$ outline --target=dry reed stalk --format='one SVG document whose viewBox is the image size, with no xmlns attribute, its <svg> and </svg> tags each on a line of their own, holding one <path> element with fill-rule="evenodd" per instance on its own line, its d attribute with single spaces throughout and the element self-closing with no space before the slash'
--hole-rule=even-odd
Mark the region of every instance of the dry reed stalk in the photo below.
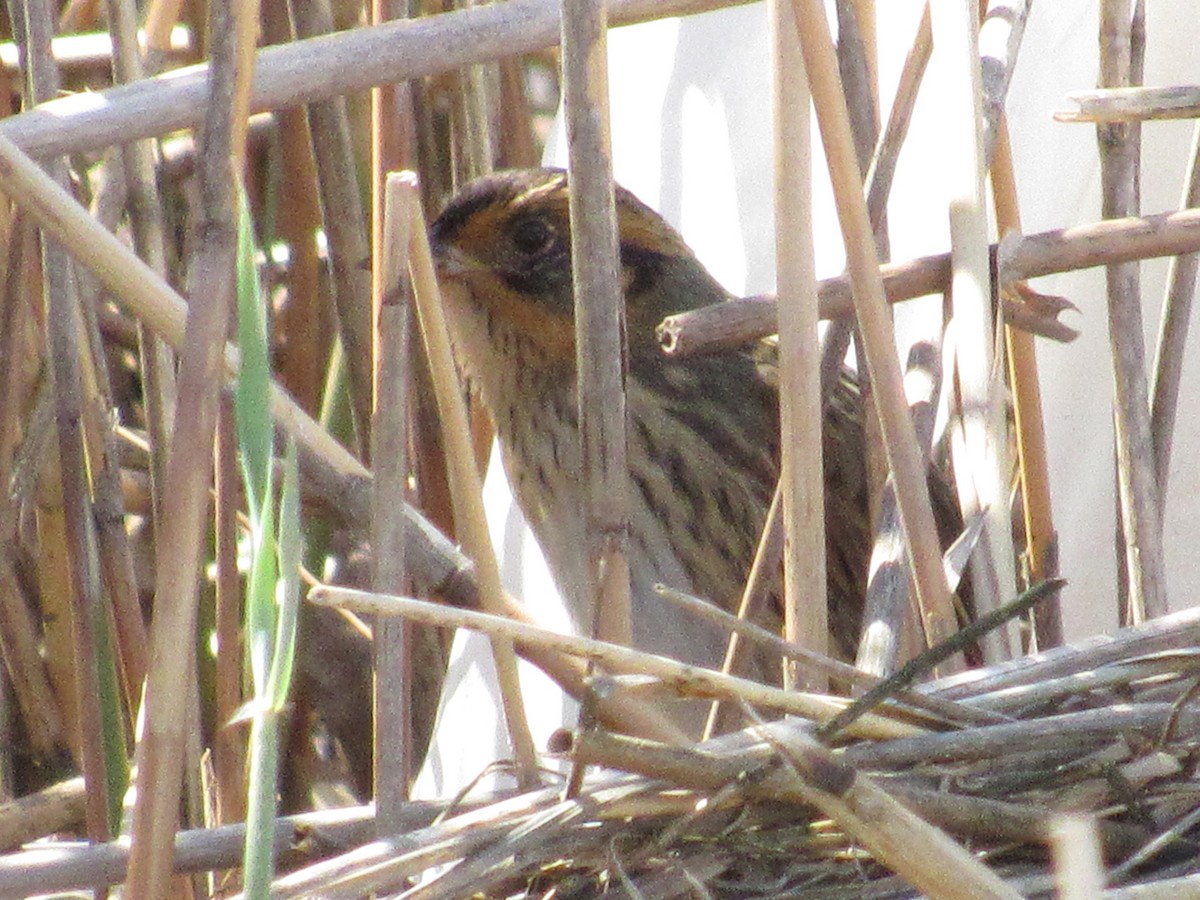
<svg viewBox="0 0 1200 900">
<path fill-rule="evenodd" d="M 985 160 L 992 160 L 1004 113 L 1004 106 L 1030 9 L 1030 0 L 979 0 L 979 12 L 982 20 L 978 30 L 978 51 L 981 58 L 981 71 L 983 150 Z"/>
<path fill-rule="evenodd" d="M 499 62 L 498 139 L 498 164 L 504 168 L 530 168 L 538 165 L 540 156 L 533 128 L 534 113 L 525 90 L 525 65 L 520 57 L 505 57 Z"/>
<path fill-rule="evenodd" d="M 139 359 L 150 453 L 151 498 L 156 514 L 161 508 L 161 490 L 166 461 L 169 424 L 176 402 L 173 360 L 164 343 L 138 324 Z M 153 148 L 149 142 L 135 142 L 122 146 L 119 152 L 131 231 L 137 253 L 159 274 L 166 274 L 163 215 L 156 183 Z M 113 78 L 115 83 L 133 83 L 145 76 L 137 32 L 137 11 L 131 0 L 106 0 L 113 52 Z M 145 659 L 148 643 L 136 596 L 127 591 L 113 591 L 120 632 L 133 632 L 133 638 L 122 638 L 122 655 L 130 681 L 135 682 L 139 691 L 148 664 Z M 125 563 L 125 582 L 135 585 L 126 545 L 122 558 Z M 136 708 L 139 699 L 135 693 L 128 705 L 131 710 Z M 160 520 L 154 515 L 155 528 Z M 100 359 L 98 345 L 94 351 Z"/>
<path fill-rule="evenodd" d="M 908 616 L 910 586 L 893 481 L 886 477 L 877 422 L 874 417 L 866 417 L 871 488 L 869 509 L 875 532 L 864 607 L 862 634 L 855 662 L 860 669 L 882 676 L 896 668 L 905 627 L 916 637 L 916 623 Z M 897 85 L 885 131 L 875 136 L 876 144 L 869 158 L 864 158 L 863 127 L 853 120 L 860 165 L 863 170 L 868 212 L 883 259 L 888 251 L 885 211 L 899 153 L 905 139 L 919 87 L 932 50 L 930 14 L 926 3 Z M 922 450 L 927 457 L 929 441 L 921 429 L 921 411 L 932 398 L 915 395 L 911 389 L 929 385 L 928 380 L 913 377 L 911 354 L 904 386 Z M 836 377 L 842 364 L 841 353 L 833 360 L 826 354 L 823 384 Z M 871 382 L 860 373 L 864 405 L 870 401 Z M 940 367 L 932 386 L 935 392 L 941 384 Z M 839 40 L 839 60 L 844 54 Z M 882 483 L 875 475 L 884 472 Z"/>
<path fill-rule="evenodd" d="M 73 735 L 75 716 L 68 715 L 64 722 L 63 698 L 56 697 L 48 666 L 57 662 L 49 646 L 44 659 L 38 625 L 15 570 L 19 507 L 25 497 L 18 474 L 22 441 L 29 442 L 31 423 L 21 416 L 26 404 L 44 382 L 40 365 L 41 329 L 27 299 L 39 296 L 28 281 L 29 267 L 36 255 L 36 235 L 31 220 L 17 211 L 12 215 L 6 239 L 6 264 L 2 315 L 0 319 L 0 482 L 13 486 L 0 500 L 0 544 L 5 548 L 0 554 L 0 639 L 11 689 L 6 700 L 10 707 L 14 698 L 27 730 L 31 748 L 38 756 L 49 756 L 65 746 Z"/>
<path fill-rule="evenodd" d="M 527 646 L 536 646 L 583 657 L 601 664 L 607 671 L 651 676 L 664 682 L 671 691 L 683 696 L 741 701 L 755 707 L 777 710 L 823 722 L 843 710 L 847 702 L 839 698 L 778 689 L 749 680 L 604 642 L 555 632 L 504 617 L 439 606 L 430 602 L 319 584 L 310 593 L 310 600 L 325 605 L 333 605 L 353 611 L 398 615 L 428 624 L 473 629 Z M 855 722 L 858 735 L 894 736 L 919 734 L 921 729 L 878 715 L 867 714 Z"/>
<path fill-rule="evenodd" d="M 1144 882 L 1124 888 L 1108 889 L 1101 895 L 1105 900 L 1172 900 L 1200 895 L 1200 875 L 1193 874 L 1154 882 Z"/>
<path fill-rule="evenodd" d="M 183 0 L 152 0 L 146 11 L 144 23 L 146 54 L 146 66 L 149 71 L 156 72 L 165 68 L 166 56 L 171 46 L 171 37 L 174 26 L 180 19 Z"/>
<path fill-rule="evenodd" d="M 944 93 L 943 139 L 951 144 L 941 176 L 946 184 L 951 245 L 951 277 L 949 297 L 952 308 L 954 364 L 958 410 L 950 437 L 955 477 L 963 516 L 983 515 L 984 529 L 970 568 L 976 614 L 987 614 L 1016 594 L 1010 510 L 1007 417 L 1001 393 L 1003 368 L 997 362 L 999 332 L 993 319 L 986 210 L 983 181 L 987 167 L 981 126 L 982 96 L 976 4 L 944 0 L 931 0 L 933 38 L 938 51 L 933 58 Z M 1015 627 L 1011 624 L 990 633 L 979 642 L 986 662 L 993 663 L 1012 657 L 1019 648 Z"/>
<path fill-rule="evenodd" d="M 811 226 L 811 163 L 808 84 L 790 8 L 784 0 L 769 3 L 773 48 L 773 127 L 774 137 L 776 268 L 780 296 L 779 385 L 782 458 L 780 480 L 784 541 L 784 636 L 809 652 L 829 653 L 829 633 L 826 591 L 826 555 L 822 431 L 824 417 L 820 386 L 820 346 L 818 338 L 814 247 Z M 784 687 L 820 692 L 828 688 L 825 679 L 811 671 L 802 672 L 785 664 Z"/>
<path fill-rule="evenodd" d="M 1109 335 L 1112 356 L 1119 515 L 1124 546 L 1118 551 L 1123 562 L 1124 617 L 1133 624 L 1164 614 L 1168 609 L 1162 542 L 1159 487 L 1156 477 L 1150 419 L 1147 366 L 1143 339 L 1139 268 L 1136 264 L 1124 263 L 1107 267 Z M 1138 210 L 1138 134 L 1126 124 L 1098 125 L 1103 198 L 1101 211 L 1105 218 L 1135 215 Z M 1131 0 L 1105 0 L 1100 9 L 1100 87 L 1117 87 L 1132 84 L 1140 55 L 1132 53 L 1134 10 Z"/>
<path fill-rule="evenodd" d="M 932 691 L 938 696 L 960 700 L 1053 678 L 1085 671 L 1129 657 L 1166 653 L 1200 642 L 1200 608 L 1190 608 L 1132 628 L 1124 629 L 1115 636 L 1099 635 L 1074 645 L 1054 648 L 1038 655 L 1018 658 L 1002 665 L 966 673 L 940 683 Z"/>
<path fill-rule="evenodd" d="M 941 554 L 931 508 L 923 461 L 904 399 L 902 377 L 894 351 L 895 341 L 879 276 L 873 236 L 862 193 L 861 178 L 854 155 L 845 104 L 839 84 L 829 31 L 823 8 L 813 0 L 793 0 L 793 10 L 829 165 L 840 219 L 843 227 L 850 278 L 853 283 L 858 323 L 866 359 L 876 390 L 876 411 L 880 419 L 890 468 L 896 480 L 898 501 L 927 642 L 935 645 L 956 630 L 956 620 L 941 565 Z"/>
<path fill-rule="evenodd" d="M 7 896 L 27 896 L 42 891 L 65 891 L 124 881 L 130 852 L 126 841 L 95 845 L 79 844 L 62 845 L 48 855 L 45 850 L 29 849 L 0 859 L 0 894 Z M 369 841 L 374 811 L 369 807 L 351 807 L 342 809 L 298 814 L 277 819 L 273 844 L 281 857 L 304 841 L 313 840 L 319 845 L 334 847 Z M 228 869 L 239 865 L 245 838 L 245 826 L 241 823 L 217 827 L 184 831 L 176 835 L 173 859 L 174 871 L 181 873 Z M 404 824 L 410 829 L 426 827 L 437 816 L 445 812 L 446 804 L 411 803 Z"/>
<path fill-rule="evenodd" d="M 143 708 L 144 731 L 138 745 L 137 797 L 134 808 L 128 890 L 136 896 L 165 896 L 171 869 L 172 837 L 176 828 L 187 728 L 187 711 L 192 704 L 197 589 L 217 402 L 223 377 L 225 336 L 233 301 L 237 208 L 235 180 L 243 156 L 248 93 L 254 58 L 252 52 L 257 26 L 257 2 L 229 8 L 215 3 L 212 98 L 201 160 L 202 210 L 206 240 L 194 264 L 189 282 L 188 327 L 180 364 L 180 397 L 164 487 L 164 525 L 157 549 L 157 576 L 152 637 L 152 655 Z"/>
<path fill-rule="evenodd" d="M 272 333 L 279 346 L 272 364 L 276 376 L 302 407 L 314 415 L 320 410 L 332 351 L 335 316 L 322 285 L 322 265 L 318 252 L 318 233 L 324 225 L 319 193 L 311 189 L 317 182 L 313 143 L 308 130 L 308 121 L 303 108 L 274 111 L 279 128 L 277 150 L 270 155 L 263 187 L 266 202 L 273 205 L 274 234 L 264 236 L 287 244 L 286 300 L 273 315 Z M 264 4 L 263 41 L 270 44 L 285 44 L 293 39 L 285 0 L 269 0 Z"/>
<path fill-rule="evenodd" d="M 411 216 L 407 185 L 394 175 L 385 182 L 382 257 L 377 261 L 382 270 L 382 290 L 374 299 L 374 377 L 371 457 L 373 461 L 372 571 L 371 582 L 375 590 L 391 592 L 404 590 L 407 582 L 404 547 L 405 521 L 399 513 L 406 495 L 408 472 L 409 319 L 412 290 L 408 275 Z M 375 683 L 374 796 L 377 807 L 377 825 L 381 837 L 395 829 L 401 804 L 408 799 L 408 786 L 414 773 L 412 705 L 411 629 L 404 623 L 379 619 L 373 623 Z"/>
<path fill-rule="evenodd" d="M 398 882 L 409 874 L 418 874 L 427 867 L 453 861 L 463 853 L 484 847 L 514 825 L 519 826 L 558 804 L 559 794 L 555 788 L 543 788 L 498 801 L 486 807 L 450 815 L 428 825 L 363 846 L 276 879 L 272 886 L 274 894 L 281 899 L 319 895 L 357 876 L 387 876 Z M 360 894 L 364 884 L 360 881 L 354 894 Z"/>
<path fill-rule="evenodd" d="M 915 626 L 909 615 L 910 600 L 909 579 L 894 481 L 889 475 L 884 483 L 874 521 L 877 534 L 869 563 L 867 592 L 864 605 L 862 637 L 857 650 L 855 664 L 862 671 L 881 678 L 893 673 L 899 664 L 907 629 Z M 936 344 L 920 340 L 910 348 L 904 381 L 905 395 L 923 459 L 928 462 L 933 437 L 937 407 L 942 381 L 941 365 Z M 953 592 L 958 584 L 949 584 Z"/>
<path fill-rule="evenodd" d="M 1102 895 L 1105 883 L 1104 868 L 1097 831 L 1094 822 L 1082 817 L 1065 815 L 1059 817 L 1053 826 L 1050 843 L 1055 865 L 1059 900 L 1090 900 Z"/>
<path fill-rule="evenodd" d="M 480 481 L 475 465 L 467 419 L 454 365 L 419 197 L 419 189 L 414 176 L 406 175 L 402 181 L 411 218 L 409 264 L 422 336 L 431 365 L 447 447 L 447 463 L 456 521 L 464 547 L 477 568 L 482 609 L 499 614 L 504 605 L 498 567 L 482 506 Z M 509 640 L 493 640 L 493 654 L 505 716 L 517 768 L 518 782 L 527 787 L 538 783 L 536 752 L 525 714 L 513 649 Z"/>
<path fill-rule="evenodd" d="M 252 112 L 295 106 L 507 56 L 540 50 L 558 44 L 560 28 L 560 0 L 510 0 L 420 19 L 385 23 L 262 50 L 259 54 L 251 100 Z M 0 122 L 0 133 L 34 155 L 41 157 L 96 149 L 199 125 L 207 102 L 208 66 L 204 64 L 90 95 L 42 104 L 39 109 Z M 615 0 L 610 10 L 611 25 L 621 25 L 736 5 L 748 0 Z"/>
<path fill-rule="evenodd" d="M 1168 272 L 1168 286 L 1162 312 L 1151 392 L 1151 413 L 1150 424 L 1155 454 L 1155 468 L 1162 497 L 1159 512 L 1164 516 L 1170 478 L 1170 462 L 1186 343 L 1195 291 L 1200 255 L 1193 253 L 1172 258 Z M 1194 126 L 1191 156 L 1181 201 L 1182 207 L 1200 206 L 1200 124 Z"/>
<path fill-rule="evenodd" d="M 1005 331 L 1017 450 L 1029 581 L 1034 583 L 1057 575 L 1053 562 L 1056 537 L 1053 523 L 1047 450 L 1035 343 L 1032 336 L 1006 324 Z M 1002 234 L 1022 231 L 1007 125 L 1002 117 L 996 129 L 995 152 L 990 171 L 997 229 Z M 1057 595 L 1035 608 L 1033 615 L 1037 649 L 1042 650 L 1062 644 L 1061 606 Z"/>
<path fill-rule="evenodd" d="M 371 274 L 361 263 L 372 255 L 367 223 L 357 178 L 350 124 L 345 97 L 332 97 L 307 107 L 312 149 L 316 164 L 317 185 L 324 214 L 322 221 L 328 244 L 338 331 L 349 381 L 348 389 L 359 446 L 365 446 L 369 432 L 363 423 L 369 421 L 371 408 L 371 373 L 370 368 L 371 324 L 370 320 Z M 309 38 L 333 32 L 334 24 L 328 0 L 291 0 L 290 5 L 294 26 L 299 38 Z"/>
<path fill-rule="evenodd" d="M 1190 85 L 1170 86 L 1136 86 L 1110 87 L 1072 93 L 1066 98 L 1078 105 L 1079 109 L 1054 112 L 1055 121 L 1076 123 L 1082 122 L 1099 124 L 1200 117 L 1200 87 Z"/>
<path fill-rule="evenodd" d="M 70 612 L 72 676 L 76 701 L 69 714 L 77 720 L 78 755 L 87 788 L 86 819 L 89 838 L 105 841 L 110 833 L 107 770 L 101 740 L 104 731 L 99 703 L 100 665 L 97 649 L 101 637 L 108 634 L 108 607 L 100 581 L 99 556 L 83 429 L 85 346 L 81 346 L 79 295 L 73 260 L 60 244 L 42 235 L 43 296 L 48 364 L 51 370 L 57 437 L 57 453 L 48 455 L 41 476 L 53 483 L 43 487 L 59 508 L 65 567 L 63 586 Z M 60 77 L 48 52 L 54 29 L 48 4 L 33 0 L 13 7 L 24 48 L 27 103 L 35 104 L 57 95 Z M 50 161 L 48 171 L 61 188 L 69 186 L 69 174 L 64 160 Z"/>
<path fill-rule="evenodd" d="M 888 120 L 864 176 L 869 214 L 873 224 L 882 221 L 900 150 L 908 131 L 920 84 L 932 52 L 932 30 L 929 7 L 926 2 L 911 46 L 900 75 Z"/>
<path fill-rule="evenodd" d="M 582 476 L 585 482 L 586 595 L 592 613 L 591 632 L 600 639 L 628 646 L 632 641 L 630 574 L 627 556 L 629 511 L 624 360 L 625 318 L 621 281 L 608 116 L 607 3 L 603 0 L 564 0 L 562 12 L 562 83 L 569 154 L 571 254 L 574 293 L 575 353 Z"/>
<path fill-rule="evenodd" d="M 105 346 L 100 332 L 93 291 L 80 305 L 82 316 L 81 351 L 89 364 L 82 367 L 83 409 L 83 433 L 86 453 L 92 467 L 91 482 L 100 577 L 107 593 L 114 660 L 126 709 L 137 708 L 147 667 L 148 641 L 131 550 L 125 526 L 125 510 L 121 485 L 120 446 L 112 426 L 113 392 L 106 363 Z"/>
<path fill-rule="evenodd" d="M 14 849 L 52 833 L 64 831 L 78 825 L 84 819 L 86 796 L 83 776 L 77 776 L 15 799 L 0 805 L 0 848 Z"/>
<path fill-rule="evenodd" d="M 213 738 L 212 766 L 214 770 L 219 824 L 244 820 L 246 815 L 246 729 L 231 726 L 243 702 L 243 672 L 246 658 L 242 615 L 243 583 L 238 564 L 239 523 L 238 512 L 244 505 L 232 398 L 224 394 L 220 400 L 214 448 L 214 485 L 213 512 L 215 579 L 214 588 L 214 625 L 217 643 L 215 666 L 213 707 L 216 721 L 220 726 Z"/>
<path fill-rule="evenodd" d="M 404 136 L 411 132 L 412 111 L 404 85 L 384 84 L 370 91 L 370 307 L 370 359 L 371 368 L 370 415 L 358 421 L 360 455 L 375 467 L 374 451 L 387 449 L 388 459 L 379 464 L 386 480 L 372 483 L 371 534 L 385 542 L 383 547 L 372 547 L 372 583 L 402 584 L 407 575 L 406 554 L 391 559 L 385 558 L 404 537 L 404 519 L 396 514 L 407 492 L 408 445 L 390 447 L 385 441 L 407 441 L 412 431 L 407 423 L 409 390 L 411 367 L 400 305 L 411 302 L 411 281 L 407 273 L 412 219 L 404 187 L 389 174 L 413 165 Z M 377 823 L 381 834 L 396 818 L 400 804 L 406 800 L 414 762 L 411 758 L 414 722 L 412 717 L 414 676 L 411 631 L 403 622 L 372 621 L 372 793 L 382 813 Z M 404 17 L 408 3 L 373 0 L 367 7 L 372 26 Z M 333 207 L 326 207 L 326 219 L 337 217 Z M 382 436 L 375 433 L 377 422 L 388 430 Z M 357 183 L 344 184 L 357 195 Z M 346 261 L 361 267 L 365 260 Z M 383 354 L 402 354 L 383 360 Z"/>
<path fill-rule="evenodd" d="M 1187 209 L 1174 212 L 1114 219 L 1024 236 L 1005 249 L 1000 281 L 1005 284 L 1036 277 L 1121 262 L 1176 255 L 1200 251 L 1200 209 Z M 670 317 L 659 326 L 659 335 L 669 353 L 685 354 L 724 347 L 773 334 L 778 328 L 773 295 L 757 295 Z M 887 300 L 893 303 L 943 291 L 948 283 L 950 266 L 948 253 L 883 265 L 880 269 Z M 1052 319 L 1068 306 L 1052 305 L 1027 310 L 1002 295 L 1005 317 L 1019 328 L 1068 342 L 1076 333 Z M 853 310 L 852 290 L 846 276 L 820 280 L 821 316 L 826 319 L 851 315 Z"/>
<path fill-rule="evenodd" d="M 174 361 L 163 341 L 138 324 L 139 351 L 147 430 L 150 443 L 151 494 L 156 513 L 160 511 L 162 486 L 168 450 L 169 428 L 176 404 Z M 157 188 L 153 147 L 149 142 L 137 141 L 122 145 L 120 150 L 131 230 L 137 252 L 161 277 L 167 274 L 163 213 Z M 115 83 L 133 83 L 160 70 L 143 64 L 137 37 L 136 11 L 130 0 L 106 0 L 113 46 L 113 75 Z M 154 36 L 147 31 L 147 55 L 153 54 Z M 165 57 L 159 55 L 155 64 L 165 64 Z M 160 516 L 154 515 L 156 526 Z"/>
<path fill-rule="evenodd" d="M 838 38 L 835 49 L 859 169 L 865 181 L 880 131 L 876 53 L 876 44 L 864 40 L 864 34 L 874 34 L 873 0 L 839 0 L 835 5 Z M 877 522 L 887 475 L 887 465 L 878 419 L 867 415 L 863 422 L 866 462 L 868 522 Z M 852 335 L 850 321 L 838 321 L 827 324 L 822 340 L 822 385 L 828 385 L 840 374 Z M 873 216 L 869 208 L 879 260 L 887 260 L 891 254 L 886 217 L 882 211 Z M 868 370 L 864 367 L 858 374 L 858 385 L 864 408 L 870 408 L 873 403 L 873 387 Z M 897 607 L 907 605 L 907 597 L 895 601 Z"/>
</svg>

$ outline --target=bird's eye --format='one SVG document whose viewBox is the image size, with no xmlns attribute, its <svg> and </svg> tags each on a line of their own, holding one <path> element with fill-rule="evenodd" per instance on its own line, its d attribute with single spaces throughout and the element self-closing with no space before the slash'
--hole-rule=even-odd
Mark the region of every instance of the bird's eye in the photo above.
<svg viewBox="0 0 1200 900">
<path fill-rule="evenodd" d="M 536 256 L 548 250 L 554 242 L 556 235 L 553 227 L 540 218 L 527 218 L 521 220 L 514 225 L 511 235 L 513 245 L 517 251 L 526 256 Z"/>
</svg>

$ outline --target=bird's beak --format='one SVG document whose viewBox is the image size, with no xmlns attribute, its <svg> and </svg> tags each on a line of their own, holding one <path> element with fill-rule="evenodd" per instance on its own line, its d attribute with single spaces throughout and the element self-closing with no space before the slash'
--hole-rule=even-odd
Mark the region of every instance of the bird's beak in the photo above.
<svg viewBox="0 0 1200 900">
<path fill-rule="evenodd" d="M 483 268 L 478 261 L 457 247 L 434 241 L 431 247 L 434 262 L 439 278 L 448 279 L 460 278 L 468 275 Z"/>
</svg>

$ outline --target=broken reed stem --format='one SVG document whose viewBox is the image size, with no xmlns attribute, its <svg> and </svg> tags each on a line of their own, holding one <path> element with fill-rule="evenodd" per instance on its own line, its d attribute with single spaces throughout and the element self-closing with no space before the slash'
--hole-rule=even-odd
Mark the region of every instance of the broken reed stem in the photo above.
<svg viewBox="0 0 1200 900">
<path fill-rule="evenodd" d="M 447 451 L 447 464 L 456 524 L 461 542 L 477 568 L 482 609 L 498 615 L 504 607 L 500 576 L 483 509 L 480 478 L 475 463 L 464 402 L 459 387 L 430 250 L 417 180 L 412 173 L 388 176 L 406 196 L 411 221 L 409 255 L 410 271 L 422 335 L 431 366 Z M 510 639 L 498 638 L 492 640 L 493 656 L 519 782 L 526 787 L 538 784 L 538 762 L 522 699 L 515 655 Z"/>
<path fill-rule="evenodd" d="M 1067 99 L 1078 104 L 1080 109 L 1058 111 L 1053 114 L 1056 121 L 1074 123 L 1107 123 L 1194 118 L 1200 116 L 1200 86 L 1190 85 L 1168 86 L 1139 86 L 1104 88 L 1067 94 Z"/>
<path fill-rule="evenodd" d="M 403 616 L 417 622 L 448 627 L 467 628 L 530 647 L 540 647 L 593 660 L 609 671 L 647 675 L 661 680 L 680 695 L 741 701 L 757 708 L 778 710 L 817 721 L 827 721 L 847 707 L 847 701 L 839 698 L 769 687 L 754 681 L 687 664 L 668 658 L 578 636 L 562 634 L 502 616 L 448 607 L 426 601 L 321 584 L 310 590 L 309 598 L 312 602 L 362 612 Z M 908 736 L 924 733 L 922 729 L 869 712 L 855 721 L 847 733 L 854 736 L 878 738 Z"/>
<path fill-rule="evenodd" d="M 811 159 L 809 125 L 809 92 L 792 13 L 787 0 L 773 0 L 768 4 L 772 37 L 776 266 L 780 294 L 779 385 L 782 451 L 780 484 L 784 534 L 784 635 L 788 641 L 819 654 L 829 652 L 822 431 L 823 427 L 814 246 L 811 225 Z M 812 672 L 784 665 L 784 686 L 818 691 L 826 689 L 826 680 Z"/>
<path fill-rule="evenodd" d="M 381 291 L 372 298 L 374 327 L 371 457 L 373 463 L 372 588 L 387 592 L 404 591 L 406 584 L 404 517 L 399 514 L 406 497 L 408 470 L 409 316 L 412 283 L 407 276 L 412 219 L 404 186 L 394 175 L 386 180 L 383 208 L 383 254 L 376 264 L 382 268 Z M 405 622 L 385 619 L 373 622 L 374 690 L 374 793 L 379 837 L 395 832 L 402 803 L 407 800 L 413 765 L 410 753 L 413 743 L 410 650 L 410 629 Z"/>
<path fill-rule="evenodd" d="M 1159 515 L 1164 517 L 1170 473 L 1170 462 L 1186 343 L 1195 291 L 1200 254 L 1192 253 L 1173 257 L 1170 262 L 1167 281 L 1168 287 L 1164 303 L 1156 353 L 1151 399 L 1151 433 L 1154 445 L 1156 474 L 1161 493 Z M 1181 202 L 1184 207 L 1200 206 L 1200 123 L 1194 126 L 1191 156 Z"/>
<path fill-rule="evenodd" d="M 591 612 L 592 633 L 602 639 L 628 646 L 632 640 L 632 619 L 627 544 L 629 509 L 629 478 L 626 460 L 626 400 L 624 390 L 624 346 L 625 312 L 621 286 L 617 221 L 613 189 L 610 139 L 608 122 L 607 15 L 605 0 L 563 0 L 562 29 L 562 81 L 569 156 L 569 208 L 575 332 L 576 390 L 585 496 L 585 526 L 588 582 L 585 597 Z"/>
<path fill-rule="evenodd" d="M 1126 605 L 1128 622 L 1135 624 L 1163 614 L 1168 610 L 1161 530 L 1160 501 L 1150 423 L 1148 376 L 1143 333 L 1139 267 L 1132 262 L 1107 266 L 1109 335 L 1112 357 L 1119 513 L 1124 543 L 1122 550 L 1127 590 Z M 1102 214 L 1107 218 L 1137 214 L 1138 133 L 1127 124 L 1098 125 L 1103 193 Z M 1114 87 L 1130 85 L 1134 69 L 1141 66 L 1131 54 L 1132 11 L 1130 0 L 1103 0 L 1100 21 L 1100 87 Z"/>
<path fill-rule="evenodd" d="M 1132 216 L 1024 236 L 1006 250 L 1000 278 L 1002 285 L 1036 277 L 1121 262 L 1200 251 L 1200 208 L 1140 217 Z M 669 317 L 658 327 L 658 335 L 667 353 L 682 355 L 733 346 L 777 332 L 776 297 L 768 294 L 728 301 Z M 895 303 L 947 290 L 950 274 L 950 254 L 941 254 L 880 266 L 887 302 Z M 853 315 L 852 289 L 845 275 L 818 282 L 822 320 Z M 1027 316 L 1024 322 L 1016 317 L 1015 326 L 1064 341 L 1071 341 L 1076 333 L 1054 321 L 1057 331 L 1046 328 L 1047 319 Z M 1012 320 L 1018 308 L 1003 298 L 1006 319 Z M 998 245 L 991 245 L 991 255 L 995 258 Z"/>
<path fill-rule="evenodd" d="M 1031 582 L 1035 583 L 1057 575 L 1053 568 L 1052 550 L 1056 539 L 1052 514 L 1047 446 L 1035 342 L 1031 336 L 1006 324 L 1005 331 L 1022 501 L 1028 573 Z M 1021 223 L 1007 124 L 1003 116 L 998 124 L 994 155 L 990 171 L 997 229 L 1000 234 L 1020 233 Z M 1056 596 L 1034 608 L 1036 646 L 1039 651 L 1062 644 L 1061 604 Z"/>
<path fill-rule="evenodd" d="M 1003 396 L 1002 370 L 996 360 L 998 331 L 993 317 L 984 184 L 986 165 L 981 127 L 982 93 L 975 3 L 958 0 L 931 0 L 933 38 L 939 52 L 933 58 L 943 90 L 942 139 L 951 143 L 940 178 L 945 183 L 951 243 L 951 281 L 949 297 L 952 308 L 954 364 L 957 406 L 951 444 L 955 480 L 963 516 L 984 515 L 984 528 L 970 569 L 976 614 L 996 610 L 1016 589 L 1009 505 L 1009 474 L 1007 420 Z M 985 663 L 992 664 L 1012 657 L 1017 646 L 1015 628 L 1005 627 L 987 635 L 981 642 Z"/>
<path fill-rule="evenodd" d="M 902 377 L 895 351 L 895 337 L 884 296 L 871 226 L 866 210 L 861 181 L 823 5 L 813 0 L 793 0 L 792 7 L 827 157 L 843 233 L 865 360 L 875 386 L 876 412 L 879 417 L 890 468 L 896 480 L 899 505 L 927 643 L 936 645 L 956 630 L 957 624 L 941 562 L 940 545 L 932 513 L 924 463 L 904 399 Z"/>
</svg>

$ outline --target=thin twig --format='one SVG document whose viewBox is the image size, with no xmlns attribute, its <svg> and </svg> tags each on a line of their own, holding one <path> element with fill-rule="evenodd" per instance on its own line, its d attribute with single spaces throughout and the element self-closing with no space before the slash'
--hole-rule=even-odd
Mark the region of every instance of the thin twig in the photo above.
<svg viewBox="0 0 1200 900">
<path fill-rule="evenodd" d="M 1164 515 L 1168 493 L 1171 453 L 1184 360 L 1184 355 L 1196 285 L 1197 270 L 1200 265 L 1200 254 L 1192 253 L 1172 258 L 1168 272 L 1168 288 L 1163 308 L 1156 354 L 1151 404 L 1151 433 L 1154 444 L 1156 473 L 1161 493 L 1160 515 Z M 1200 123 L 1193 128 L 1192 152 L 1181 203 L 1185 207 L 1200 206 Z"/>
<path fill-rule="evenodd" d="M 494 636 L 527 644 L 535 644 L 595 660 L 610 671 L 645 674 L 664 681 L 669 687 L 683 695 L 707 698 L 739 699 L 758 707 L 778 709 L 799 716 L 826 721 L 846 708 L 845 702 L 838 698 L 768 687 L 753 681 L 682 663 L 672 659 L 582 637 L 562 634 L 497 616 L 445 607 L 424 601 L 320 584 L 309 593 L 310 601 L 359 611 L 399 615 L 430 624 L 479 630 Z M 921 730 L 880 716 L 867 715 L 855 722 L 867 733 L 896 736 L 912 734 Z"/>
<path fill-rule="evenodd" d="M 895 689 L 911 685 L 923 674 L 934 669 L 942 661 L 961 651 L 987 633 L 1029 610 L 1039 601 L 1055 593 L 1063 587 L 1065 580 L 1053 580 L 1036 585 L 1011 602 L 975 619 L 941 646 L 936 646 L 913 658 L 894 674 L 880 682 L 864 694 L 835 718 L 818 729 L 817 736 L 823 740 L 829 741 L 859 716 L 874 708 L 884 698 L 890 696 Z"/>
</svg>

